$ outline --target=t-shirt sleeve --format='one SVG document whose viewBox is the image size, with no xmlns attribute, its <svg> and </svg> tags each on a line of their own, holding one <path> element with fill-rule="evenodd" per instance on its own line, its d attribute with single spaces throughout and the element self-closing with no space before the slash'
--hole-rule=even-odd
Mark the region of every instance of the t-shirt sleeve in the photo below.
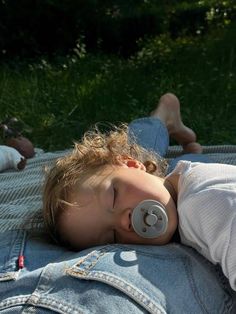
<svg viewBox="0 0 236 314">
<path fill-rule="evenodd" d="M 217 164 L 207 164 L 186 162 L 181 161 L 177 165 L 173 172 L 180 175 L 178 187 L 178 197 L 177 206 L 179 218 L 179 230 L 181 241 L 184 244 L 191 246 L 213 263 L 219 263 L 221 266 L 225 275 L 229 278 L 231 286 L 236 291 L 236 192 L 236 166 Z"/>
</svg>

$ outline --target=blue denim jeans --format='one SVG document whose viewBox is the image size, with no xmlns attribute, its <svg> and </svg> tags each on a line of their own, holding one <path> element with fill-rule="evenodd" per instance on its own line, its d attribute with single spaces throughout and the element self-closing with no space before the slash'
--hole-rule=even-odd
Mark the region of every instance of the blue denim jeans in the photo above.
<svg viewBox="0 0 236 314">
<path fill-rule="evenodd" d="M 169 137 L 168 132 L 165 126 L 159 119 L 151 117 L 146 117 L 144 118 L 136 119 L 129 124 L 129 135 L 131 139 L 134 138 L 138 144 L 149 150 L 155 151 L 157 153 L 161 156 L 165 156 L 169 145 Z"/>
<path fill-rule="evenodd" d="M 162 313 L 192 314 L 209 313 L 236 313 L 230 289 L 227 282 L 218 268 L 215 267 L 192 249 L 178 244 L 170 244 L 165 246 L 111 245 L 93 248 L 76 253 L 67 250 L 52 243 L 42 234 L 27 233 L 21 230 L 7 232 L 0 236 L 1 259 L 0 274 L 0 312 L 5 314 L 16 313 L 79 313 L 110 313 L 114 314 L 127 313 Z M 18 256 L 23 253 L 25 258 L 25 268 L 18 270 Z"/>
<path fill-rule="evenodd" d="M 141 313 L 196 314 L 207 313 L 211 314 L 236 313 L 235 293 L 231 290 L 226 279 L 219 268 L 213 265 L 192 249 L 179 244 L 174 243 L 164 246 L 122 245 L 110 245 L 93 248 L 79 252 L 73 252 L 56 245 L 41 231 L 12 230 L 0 234 L 0 313 L 6 314 L 19 313 L 40 313 L 45 314 L 54 313 L 73 314 L 86 313 L 110 313 L 114 314 L 127 313 L 137 314 Z M 147 119 L 135 120 L 131 125 L 130 130 L 144 128 L 147 133 L 141 136 L 139 130 L 136 135 L 147 144 L 163 155 L 168 147 L 168 134 L 163 124 L 157 119 Z M 24 258 L 24 267 L 19 267 L 19 258 L 22 254 Z M 142 126 L 143 120 L 147 127 Z M 150 142 L 149 138 L 153 137 Z"/>
</svg>

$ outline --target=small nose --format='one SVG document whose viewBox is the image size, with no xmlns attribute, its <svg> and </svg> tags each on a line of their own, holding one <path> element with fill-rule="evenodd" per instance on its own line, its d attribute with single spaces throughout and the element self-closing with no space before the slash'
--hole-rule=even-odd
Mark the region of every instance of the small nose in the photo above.
<svg viewBox="0 0 236 314">
<path fill-rule="evenodd" d="M 133 231 L 133 228 L 131 222 L 131 217 L 132 211 L 131 209 L 127 209 L 118 215 L 116 223 L 117 223 L 117 228 L 118 228 L 124 231 L 129 231 L 127 232 Z"/>
</svg>

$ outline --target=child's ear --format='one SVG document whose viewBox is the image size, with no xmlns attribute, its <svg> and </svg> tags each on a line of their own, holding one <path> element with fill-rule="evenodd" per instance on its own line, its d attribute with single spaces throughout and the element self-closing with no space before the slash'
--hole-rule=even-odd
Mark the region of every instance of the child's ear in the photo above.
<svg viewBox="0 0 236 314">
<path fill-rule="evenodd" d="M 146 168 L 143 163 L 135 159 L 130 159 L 128 160 L 127 160 L 126 164 L 128 167 L 135 168 L 146 171 Z"/>
<path fill-rule="evenodd" d="M 137 160 L 130 157 L 123 156 L 120 158 L 120 162 L 124 165 L 130 168 L 134 168 L 139 169 L 145 171 L 146 171 L 146 168 L 143 163 Z"/>
</svg>

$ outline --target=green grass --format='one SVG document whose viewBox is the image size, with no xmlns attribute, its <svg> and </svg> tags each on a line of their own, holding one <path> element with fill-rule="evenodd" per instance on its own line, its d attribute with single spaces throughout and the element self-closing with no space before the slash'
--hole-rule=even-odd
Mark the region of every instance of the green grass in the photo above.
<svg viewBox="0 0 236 314">
<path fill-rule="evenodd" d="M 160 95 L 168 91 L 175 93 L 181 99 L 183 121 L 197 132 L 199 141 L 203 144 L 236 144 L 236 28 L 232 26 L 227 29 L 206 37 L 197 39 L 184 38 L 174 41 L 166 36 L 150 40 L 142 45 L 137 55 L 125 60 L 116 56 L 96 55 L 86 54 L 84 58 L 69 57 L 57 58 L 50 62 L 45 59 L 29 62 L 15 62 L 0 65 L 0 119 L 4 119 L 6 115 L 18 117 L 31 127 L 32 133 L 26 135 L 31 139 L 35 146 L 50 150 L 63 149 L 72 146 L 72 141 L 79 138 L 87 128 L 97 122 L 128 122 L 135 118 L 147 115 L 154 107 Z"/>
</svg>

